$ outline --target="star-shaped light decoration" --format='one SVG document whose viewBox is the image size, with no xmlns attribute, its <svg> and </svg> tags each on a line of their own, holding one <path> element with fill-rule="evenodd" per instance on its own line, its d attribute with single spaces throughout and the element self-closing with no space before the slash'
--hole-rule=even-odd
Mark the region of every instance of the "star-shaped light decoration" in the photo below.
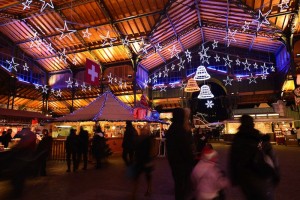
<svg viewBox="0 0 300 200">
<path fill-rule="evenodd" d="M 156 90 L 156 85 L 153 85 L 152 88 L 152 90 Z"/>
<path fill-rule="evenodd" d="M 11 61 L 6 60 L 6 61 L 9 65 L 9 70 L 10 72 L 13 68 L 17 73 L 17 66 L 19 66 L 19 64 L 17 63 L 15 63 L 14 58 L 13 56 Z"/>
<path fill-rule="evenodd" d="M 72 88 L 73 86 L 72 87 L 73 83 L 73 82 L 69 76 L 69 79 L 66 81 L 65 81 L 67 84 L 67 88 L 70 88 L 68 87 Z"/>
<path fill-rule="evenodd" d="M 84 31 L 82 31 L 83 35 L 83 38 L 88 38 L 89 39 L 92 34 L 89 32 L 89 28 L 85 28 L 87 29 Z"/>
<path fill-rule="evenodd" d="M 75 87 L 78 87 L 79 85 L 78 81 L 76 80 L 74 84 Z"/>
<path fill-rule="evenodd" d="M 240 66 L 240 62 L 241 63 L 238 57 L 235 61 L 236 61 L 236 65 L 239 66 Z"/>
<path fill-rule="evenodd" d="M 200 52 L 197 53 L 200 55 L 200 60 L 203 64 L 206 57 L 207 58 L 208 57 L 207 52 L 209 49 L 209 47 L 205 48 L 204 47 L 203 43 L 201 46 L 202 48 Z"/>
<path fill-rule="evenodd" d="M 155 52 L 159 52 L 162 51 L 162 46 L 158 43 L 156 44 L 155 44 L 154 48 L 155 46 Z"/>
<path fill-rule="evenodd" d="M 191 57 L 191 52 L 187 49 L 185 52 L 186 57 L 188 62 L 190 63 L 191 61 L 192 55 Z"/>
<path fill-rule="evenodd" d="M 213 42 L 212 46 L 214 50 L 217 46 L 218 48 L 218 41 L 214 40 L 214 44 Z"/>
<path fill-rule="evenodd" d="M 56 92 L 56 96 L 59 97 L 63 96 L 62 95 L 61 89 L 58 89 Z"/>
<path fill-rule="evenodd" d="M 243 31 L 241 32 L 244 32 L 249 29 L 250 22 L 245 21 L 243 26 L 242 27 Z"/>
<path fill-rule="evenodd" d="M 113 46 L 113 42 L 117 40 L 116 38 L 112 38 L 110 37 L 110 33 L 108 30 L 106 36 L 102 35 L 99 36 L 103 39 L 103 42 L 101 46 L 103 47 L 104 46 L 108 44 L 112 47 Z"/>
<path fill-rule="evenodd" d="M 54 6 L 52 0 L 40 0 L 38 1 L 43 2 L 43 4 L 40 10 L 40 12 L 43 12 L 44 10 L 47 6 L 53 9 L 54 9 Z"/>
<path fill-rule="evenodd" d="M 23 9 L 24 11 L 26 8 L 30 9 L 30 5 L 32 2 L 32 0 L 26 0 L 26 2 L 23 2 L 22 5 L 24 6 Z"/>
<path fill-rule="evenodd" d="M 274 72 L 275 72 L 275 67 L 272 65 L 270 68 L 271 71 Z"/>
<path fill-rule="evenodd" d="M 26 71 L 28 71 L 29 67 L 28 67 L 26 62 L 23 66 L 23 70 Z"/>
<path fill-rule="evenodd" d="M 60 51 L 58 52 L 59 56 L 59 59 L 65 63 L 66 65 L 67 63 L 66 59 L 67 59 L 65 52 L 65 47 L 62 52 Z"/>
<path fill-rule="evenodd" d="M 42 88 L 42 93 L 48 94 L 47 93 L 48 90 L 47 85 L 44 85 Z"/>
<path fill-rule="evenodd" d="M 247 58 L 244 63 L 243 61 L 242 63 L 244 66 L 244 70 L 246 70 L 250 71 L 250 67 L 251 65 L 252 64 L 248 63 Z"/>
<path fill-rule="evenodd" d="M 229 85 L 233 85 L 232 84 L 231 82 L 234 80 L 232 79 L 230 79 L 228 75 L 227 78 L 228 79 L 222 80 L 225 82 L 225 86 Z"/>
<path fill-rule="evenodd" d="M 76 57 L 73 57 L 72 62 L 75 66 L 76 65 L 78 64 L 77 58 L 76 60 Z"/>
<path fill-rule="evenodd" d="M 39 89 L 40 85 L 36 84 L 34 84 L 35 88 L 35 89 Z"/>
<path fill-rule="evenodd" d="M 152 79 L 152 81 L 154 84 L 157 83 L 157 79 L 158 77 L 156 73 L 154 73 L 154 75 Z"/>
<path fill-rule="evenodd" d="M 148 82 L 145 78 L 145 80 L 143 84 L 145 89 L 148 87 Z"/>
<path fill-rule="evenodd" d="M 161 78 L 162 74 L 161 70 L 160 72 L 159 70 L 158 77 Z"/>
<path fill-rule="evenodd" d="M 117 77 L 115 77 L 114 80 L 115 83 L 119 82 L 118 81 Z"/>
<path fill-rule="evenodd" d="M 163 71 L 164 75 L 164 77 L 168 77 L 169 68 L 168 70 L 167 66 L 165 66 L 165 70 Z"/>
<path fill-rule="evenodd" d="M 228 53 L 226 58 L 223 57 L 223 59 L 225 62 L 225 66 L 229 66 L 227 67 L 231 68 L 231 62 L 233 62 L 233 60 L 230 60 Z"/>
<path fill-rule="evenodd" d="M 43 42 L 38 36 L 34 36 L 33 38 L 30 38 L 31 43 L 30 44 L 30 48 L 37 47 L 39 50 L 40 48 L 40 47 Z"/>
<path fill-rule="evenodd" d="M 185 86 L 186 88 L 187 83 L 185 83 L 181 82 L 181 85 L 180 90 L 184 90 Z"/>
<path fill-rule="evenodd" d="M 242 77 L 241 76 L 237 76 L 236 78 L 238 82 L 241 82 L 242 81 Z"/>
<path fill-rule="evenodd" d="M 118 84 L 121 90 L 123 88 L 123 84 L 122 79 L 121 77 L 118 83 Z"/>
<path fill-rule="evenodd" d="M 110 72 L 108 76 L 107 74 L 108 80 L 108 82 L 112 84 L 113 80 L 112 74 Z"/>
<path fill-rule="evenodd" d="M 265 62 L 261 67 L 263 69 L 262 73 L 264 74 L 268 74 L 268 69 L 270 68 L 266 67 L 266 66 Z"/>
<path fill-rule="evenodd" d="M 265 15 L 263 15 L 261 10 L 259 10 L 259 13 L 258 18 L 253 20 L 253 21 L 258 23 L 257 26 L 257 31 L 259 31 L 263 23 L 264 24 L 269 25 L 270 23 L 267 18 L 271 11 L 270 9 Z"/>
<path fill-rule="evenodd" d="M 129 42 L 128 37 L 127 35 L 124 39 L 121 39 L 123 45 L 125 46 L 129 46 Z"/>
<path fill-rule="evenodd" d="M 214 105 L 213 101 L 211 100 L 206 100 L 208 101 L 204 104 L 208 107 L 206 108 L 212 108 Z"/>
<path fill-rule="evenodd" d="M 233 33 L 229 28 L 225 38 L 223 39 L 227 41 L 227 47 L 229 47 L 232 41 L 235 42 L 236 42 L 235 35 L 237 31 L 238 30 L 234 30 Z"/>
<path fill-rule="evenodd" d="M 58 30 L 60 32 L 61 32 L 60 40 L 65 38 L 66 37 L 67 37 L 71 40 L 73 40 L 71 34 L 76 32 L 78 30 L 70 30 L 67 25 L 67 21 L 64 21 L 64 27 L 63 29 L 57 28 L 55 29 Z"/>
<path fill-rule="evenodd" d="M 266 80 L 267 77 L 266 74 L 262 74 L 261 76 L 262 80 Z"/>
<path fill-rule="evenodd" d="M 53 94 L 55 93 L 55 89 L 53 88 L 51 88 L 50 93 Z"/>
<path fill-rule="evenodd" d="M 151 78 L 149 77 L 148 82 L 150 85 L 151 81 Z"/>
<path fill-rule="evenodd" d="M 255 62 L 253 65 L 254 69 L 257 69 L 258 67 L 257 63 Z"/>
<path fill-rule="evenodd" d="M 179 59 L 179 55 L 178 55 L 180 51 L 181 50 L 177 50 L 176 46 L 174 45 L 173 44 L 172 49 L 168 49 L 171 53 L 171 58 L 175 57 L 174 56 L 178 59 Z"/>
<path fill-rule="evenodd" d="M 247 78 L 249 80 L 249 84 L 251 84 L 253 81 L 253 83 L 257 83 L 256 80 L 258 77 L 257 76 L 253 76 L 252 72 L 251 75 L 251 76 Z"/>
<path fill-rule="evenodd" d="M 174 83 L 170 83 L 170 87 L 173 88 L 175 88 L 176 84 Z"/>
<path fill-rule="evenodd" d="M 53 53 L 55 50 L 52 46 L 52 45 L 53 44 L 49 43 L 45 45 L 47 46 L 46 47 L 49 52 Z"/>
<path fill-rule="evenodd" d="M 283 1 L 279 4 L 278 5 L 279 9 L 280 7 L 280 11 L 281 13 L 284 9 L 288 9 L 289 7 L 289 5 L 288 5 L 290 1 L 291 0 L 281 0 Z"/>
<path fill-rule="evenodd" d="M 178 70 L 181 71 L 181 69 L 184 69 L 184 66 L 185 60 L 182 60 L 182 58 L 180 58 L 180 61 L 177 65 L 179 66 Z"/>
<path fill-rule="evenodd" d="M 166 90 L 167 86 L 162 85 L 158 86 L 160 87 L 160 92 L 166 92 Z"/>
<path fill-rule="evenodd" d="M 220 55 L 219 57 L 217 53 L 216 56 L 214 58 L 216 62 L 220 62 Z"/>
<path fill-rule="evenodd" d="M 84 81 L 81 86 L 82 89 L 81 90 L 85 92 L 87 87 Z"/>
<path fill-rule="evenodd" d="M 92 88 L 89 84 L 88 88 L 90 92 L 92 89 Z"/>
<path fill-rule="evenodd" d="M 173 63 L 171 66 L 171 67 L 172 72 L 175 68 L 175 65 Z"/>
</svg>

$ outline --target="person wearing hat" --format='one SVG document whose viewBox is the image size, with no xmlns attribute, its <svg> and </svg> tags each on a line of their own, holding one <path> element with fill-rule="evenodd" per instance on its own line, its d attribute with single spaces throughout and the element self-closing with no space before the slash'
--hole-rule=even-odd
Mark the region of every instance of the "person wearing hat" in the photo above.
<svg viewBox="0 0 300 200">
<path fill-rule="evenodd" d="M 203 148 L 200 159 L 194 168 L 191 174 L 191 180 L 193 185 L 194 191 L 195 200 L 204 200 L 221 199 L 219 196 L 221 190 L 222 190 L 229 185 L 229 181 L 224 175 L 224 174 L 218 166 L 217 162 L 218 160 L 218 152 L 213 149 L 211 145 L 207 145 Z"/>
</svg>

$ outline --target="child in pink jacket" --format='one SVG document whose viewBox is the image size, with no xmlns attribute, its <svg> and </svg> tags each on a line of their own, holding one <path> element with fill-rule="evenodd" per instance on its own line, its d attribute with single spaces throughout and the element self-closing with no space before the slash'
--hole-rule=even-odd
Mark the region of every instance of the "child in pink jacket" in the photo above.
<svg viewBox="0 0 300 200">
<path fill-rule="evenodd" d="M 218 157 L 218 153 L 214 150 L 213 151 L 212 146 L 207 145 L 209 146 L 205 146 L 202 152 L 200 160 L 198 162 L 194 168 L 191 175 L 191 179 L 194 187 L 194 191 L 195 193 L 194 195 L 196 200 L 207 200 L 218 199 L 219 194 L 220 190 L 224 189 L 225 187 L 229 185 L 229 181 L 224 175 L 220 169 L 217 164 Z"/>
</svg>

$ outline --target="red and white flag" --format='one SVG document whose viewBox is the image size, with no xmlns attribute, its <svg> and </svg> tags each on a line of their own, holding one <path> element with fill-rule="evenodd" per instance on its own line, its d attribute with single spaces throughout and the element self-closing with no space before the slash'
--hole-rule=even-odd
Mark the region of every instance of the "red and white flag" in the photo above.
<svg viewBox="0 0 300 200">
<path fill-rule="evenodd" d="M 85 78 L 85 82 L 90 84 L 91 85 L 99 85 L 100 69 L 100 65 L 91 60 L 87 59 L 86 58 L 86 63 Z"/>
</svg>

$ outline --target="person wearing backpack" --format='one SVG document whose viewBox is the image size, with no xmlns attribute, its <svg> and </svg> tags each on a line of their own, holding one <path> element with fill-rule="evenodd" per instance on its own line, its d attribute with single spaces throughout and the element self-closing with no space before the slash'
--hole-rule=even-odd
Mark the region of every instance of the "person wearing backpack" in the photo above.
<svg viewBox="0 0 300 200">
<path fill-rule="evenodd" d="M 241 124 L 238 132 L 235 136 L 229 153 L 229 172 L 232 185 L 239 186 L 244 194 L 247 200 L 259 199 L 260 200 L 273 200 L 275 197 L 275 189 L 278 184 L 280 179 L 278 163 L 268 136 L 261 134 L 258 130 L 254 128 L 254 121 L 252 117 L 248 115 L 243 115 L 240 119 Z"/>
</svg>

